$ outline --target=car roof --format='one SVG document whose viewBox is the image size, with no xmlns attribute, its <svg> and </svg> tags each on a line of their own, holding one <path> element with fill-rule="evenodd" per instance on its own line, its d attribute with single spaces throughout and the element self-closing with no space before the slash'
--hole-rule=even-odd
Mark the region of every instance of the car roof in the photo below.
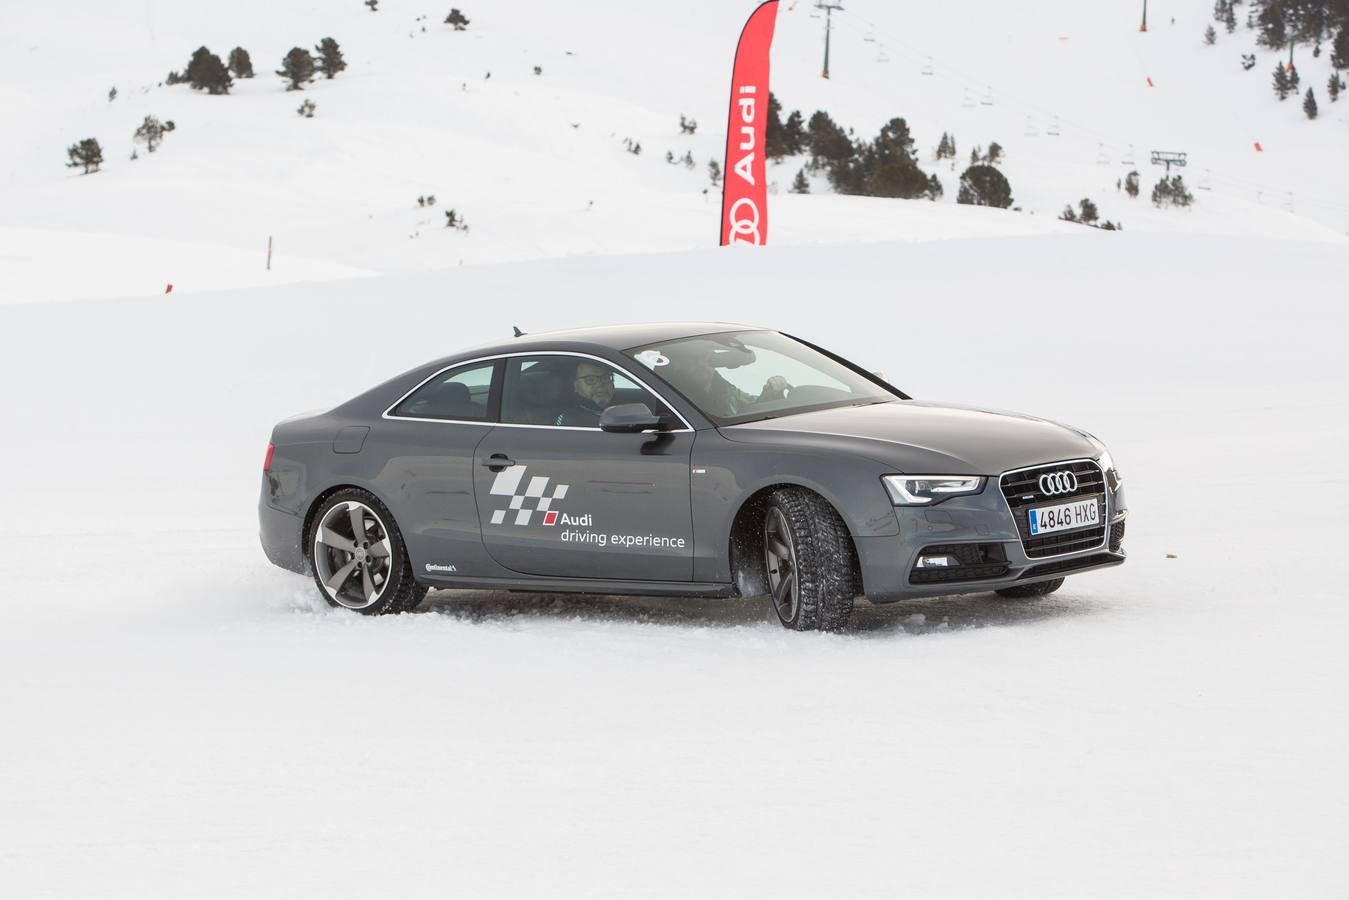
<svg viewBox="0 0 1349 900">
<path fill-rule="evenodd" d="M 460 359 L 503 354 L 513 354 L 540 351 L 570 350 L 579 352 L 622 351 L 645 345 L 682 338 L 733 331 L 764 330 L 753 326 L 721 322 L 679 322 L 675 323 L 651 323 L 602 326 L 526 334 L 498 343 L 483 345 L 453 354 L 440 362 L 448 364 Z"/>
</svg>

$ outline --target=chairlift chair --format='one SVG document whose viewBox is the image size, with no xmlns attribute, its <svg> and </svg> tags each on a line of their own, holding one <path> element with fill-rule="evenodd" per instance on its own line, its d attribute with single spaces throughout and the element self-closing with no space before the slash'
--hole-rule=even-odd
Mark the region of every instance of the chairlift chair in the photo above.
<svg viewBox="0 0 1349 900">
<path fill-rule="evenodd" d="M 934 75 L 934 71 L 933 58 L 929 56 L 926 61 L 921 70 L 921 74 L 925 76 L 930 76 Z"/>
<path fill-rule="evenodd" d="M 1046 132 L 1047 135 L 1057 137 L 1061 135 L 1060 123 L 1059 122 L 1059 115 L 1054 115 L 1051 120 Z"/>
<path fill-rule="evenodd" d="M 989 86 L 980 102 L 981 105 L 986 106 L 994 106 L 993 90 L 991 86 Z"/>
<path fill-rule="evenodd" d="M 1135 150 L 1134 145 L 1130 144 L 1127 150 L 1121 157 L 1120 164 L 1126 166 L 1132 166 L 1136 164 L 1135 159 Z"/>
<path fill-rule="evenodd" d="M 1212 190 L 1211 181 L 1211 170 L 1206 169 L 1203 177 L 1197 186 L 1199 190 L 1210 191 Z"/>
<path fill-rule="evenodd" d="M 864 42 L 875 43 L 876 41 L 874 26 L 869 26 L 866 33 L 863 38 Z"/>
<path fill-rule="evenodd" d="M 1033 116 L 1027 114 L 1024 135 L 1027 137 L 1034 137 L 1038 136 L 1038 130 Z"/>
<path fill-rule="evenodd" d="M 966 109 L 971 109 L 976 105 L 973 96 L 967 87 L 964 91 L 961 106 Z"/>
<path fill-rule="evenodd" d="M 887 63 L 891 60 L 884 45 L 880 43 L 878 52 L 877 61 L 879 63 Z"/>
<path fill-rule="evenodd" d="M 1109 156 L 1106 151 L 1104 143 L 1098 143 L 1098 152 L 1096 161 L 1098 165 L 1109 165 Z"/>
</svg>

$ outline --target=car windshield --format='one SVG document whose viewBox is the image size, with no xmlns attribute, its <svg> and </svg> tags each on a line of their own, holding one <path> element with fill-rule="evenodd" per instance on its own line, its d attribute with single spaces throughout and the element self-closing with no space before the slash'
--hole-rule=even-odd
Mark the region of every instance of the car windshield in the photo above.
<svg viewBox="0 0 1349 900">
<path fill-rule="evenodd" d="M 897 396 L 843 363 L 795 339 L 777 332 L 755 331 L 704 335 L 653 344 L 626 351 L 627 355 L 675 389 L 717 425 L 737 424 L 839 406 L 860 405 L 897 400 Z"/>
</svg>

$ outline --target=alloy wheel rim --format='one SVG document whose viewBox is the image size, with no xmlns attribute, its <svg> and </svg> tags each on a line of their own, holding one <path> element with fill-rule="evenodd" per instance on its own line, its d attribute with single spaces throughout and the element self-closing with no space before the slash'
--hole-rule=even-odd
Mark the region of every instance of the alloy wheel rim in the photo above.
<svg viewBox="0 0 1349 900">
<path fill-rule="evenodd" d="M 782 621 L 789 623 L 795 619 L 799 607 L 798 572 L 794 542 L 785 517 L 780 510 L 772 508 L 765 520 L 765 551 L 770 591 L 777 613 Z"/>
<path fill-rule="evenodd" d="M 391 545 L 388 532 L 380 517 L 369 507 L 354 500 L 332 506 L 315 527 L 313 554 L 315 569 L 327 595 L 336 603 L 349 609 L 364 609 L 378 602 L 388 585 L 391 568 Z"/>
</svg>

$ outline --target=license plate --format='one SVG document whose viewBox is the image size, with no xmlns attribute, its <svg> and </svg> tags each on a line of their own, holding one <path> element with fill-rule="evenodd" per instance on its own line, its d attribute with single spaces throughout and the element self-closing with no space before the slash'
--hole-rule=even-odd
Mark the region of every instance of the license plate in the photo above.
<svg viewBox="0 0 1349 900">
<path fill-rule="evenodd" d="M 1100 524 L 1099 500 L 1090 499 L 1049 506 L 1033 508 L 1028 511 L 1029 531 L 1032 536 L 1091 527 Z"/>
</svg>

